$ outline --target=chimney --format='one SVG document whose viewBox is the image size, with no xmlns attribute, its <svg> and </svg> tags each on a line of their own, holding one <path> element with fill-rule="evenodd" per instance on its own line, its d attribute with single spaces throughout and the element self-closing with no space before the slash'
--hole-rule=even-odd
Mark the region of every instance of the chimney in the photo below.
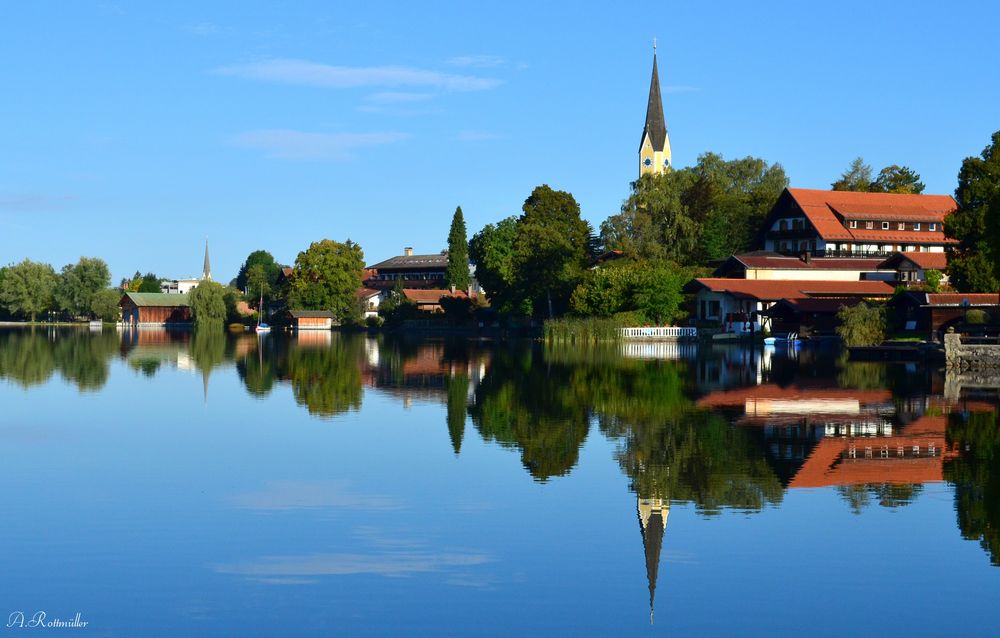
<svg viewBox="0 0 1000 638">
<path fill-rule="evenodd" d="M 450 288 L 450 293 L 451 295 L 455 295 L 456 291 L 456 287 L 455 285 L 451 285 Z"/>
<path fill-rule="evenodd" d="M 405 247 L 404 250 L 404 256 L 412 256 L 413 254 L 413 248 L 411 247 Z"/>
</svg>

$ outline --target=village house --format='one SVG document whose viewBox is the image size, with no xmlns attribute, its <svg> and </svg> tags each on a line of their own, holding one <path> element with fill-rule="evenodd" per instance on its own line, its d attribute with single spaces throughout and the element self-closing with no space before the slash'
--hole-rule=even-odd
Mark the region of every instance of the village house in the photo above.
<svg viewBox="0 0 1000 638">
<path fill-rule="evenodd" d="M 470 296 L 466 291 L 455 290 L 451 289 L 404 289 L 403 294 L 406 299 L 415 304 L 418 310 L 430 313 L 442 313 L 443 309 L 440 303 L 442 298 L 450 297 L 464 299 L 475 298 L 475 295 Z"/>
<path fill-rule="evenodd" d="M 943 223 L 946 216 L 958 208 L 952 196 L 834 191 L 795 188 L 785 188 L 763 224 L 761 243 L 766 250 L 787 254 L 835 257 L 886 257 L 895 252 L 944 252 L 946 247 L 955 244 L 955 240 L 945 237 Z"/>
<path fill-rule="evenodd" d="M 896 270 L 882 267 L 887 260 L 880 258 L 859 258 L 815 257 L 807 252 L 802 255 L 785 255 L 771 251 L 756 251 L 728 257 L 711 275 L 716 278 L 732 278 L 754 280 L 809 280 L 842 281 L 876 280 L 891 281 L 897 278 Z"/>
<path fill-rule="evenodd" d="M 398 286 L 408 289 L 442 289 L 447 283 L 448 251 L 433 254 L 415 255 L 412 247 L 406 247 L 403 254 L 366 267 L 362 284 L 367 288 L 383 290 L 393 289 Z M 476 294 L 480 293 L 480 287 L 474 276 L 474 269 L 470 264 L 469 269 L 471 283 L 469 293 Z"/>
<path fill-rule="evenodd" d="M 947 254 L 942 252 L 900 252 L 893 255 L 880 264 L 879 269 L 887 271 L 892 271 L 896 273 L 895 281 L 900 284 L 905 285 L 924 284 L 927 280 L 926 273 L 930 270 L 935 270 L 943 274 L 940 284 L 948 284 L 947 269 Z"/>
<path fill-rule="evenodd" d="M 381 300 L 387 291 L 371 288 L 362 287 L 356 291 L 356 295 L 362 307 L 362 316 L 366 319 L 374 317 L 378 317 L 378 310 Z"/>
<path fill-rule="evenodd" d="M 1000 295 L 996 293 L 933 293 L 922 291 L 909 291 L 898 296 L 892 304 L 895 310 L 897 322 L 907 330 L 919 332 L 929 336 L 933 339 L 940 340 L 948 327 L 964 322 L 968 311 L 974 309 L 982 310 L 989 313 L 1000 313 Z"/>
<path fill-rule="evenodd" d="M 128 327 L 176 326 L 191 325 L 192 315 L 188 295 L 183 294 L 125 292 L 119 303 L 122 310 L 122 323 Z"/>
<path fill-rule="evenodd" d="M 809 299 L 831 299 L 838 300 L 887 299 L 894 293 L 894 287 L 885 281 L 871 280 L 849 281 L 801 280 L 766 280 L 711 278 L 696 278 L 685 287 L 685 292 L 695 295 L 695 317 L 702 323 L 719 326 L 724 332 L 757 332 L 764 329 L 771 330 L 770 319 L 765 312 L 780 300 Z M 830 306 L 839 305 L 840 301 Z"/>
</svg>

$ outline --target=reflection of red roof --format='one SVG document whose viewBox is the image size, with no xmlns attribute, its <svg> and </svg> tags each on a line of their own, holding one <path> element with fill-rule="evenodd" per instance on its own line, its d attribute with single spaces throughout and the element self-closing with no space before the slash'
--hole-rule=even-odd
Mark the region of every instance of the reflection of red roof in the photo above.
<svg viewBox="0 0 1000 638">
<path fill-rule="evenodd" d="M 921 269 L 925 270 L 934 269 L 942 271 L 947 270 L 947 254 L 943 252 L 899 252 L 890 257 L 883 262 L 880 267 L 887 269 L 895 269 L 903 261 L 908 261 Z"/>
<path fill-rule="evenodd" d="M 927 305 L 960 305 L 967 300 L 971 306 L 994 306 L 1000 303 L 1000 293 L 927 293 Z"/>
<path fill-rule="evenodd" d="M 696 401 L 699 407 L 744 406 L 748 400 L 812 400 L 821 401 L 855 399 L 861 404 L 874 404 L 891 402 L 892 396 L 891 391 L 884 389 L 863 390 L 848 388 L 841 388 L 790 386 L 784 387 L 773 384 L 765 384 L 712 392 Z"/>
<path fill-rule="evenodd" d="M 900 433 L 886 437 L 823 437 L 789 484 L 789 488 L 808 488 L 841 485 L 875 483 L 914 484 L 943 481 L 943 459 L 952 453 L 946 448 L 945 432 L 947 416 L 925 416 L 904 427 Z M 852 458 L 849 453 L 853 447 L 856 455 Z M 866 456 L 869 447 L 872 457 Z"/>
<path fill-rule="evenodd" d="M 815 190 L 811 189 L 789 188 L 788 192 L 824 240 L 862 240 L 915 243 L 949 243 L 955 241 L 944 238 L 943 232 L 851 229 L 845 227 L 844 220 L 867 220 L 942 223 L 946 215 L 956 210 L 957 205 L 952 197 L 945 195 L 924 195 Z"/>
<path fill-rule="evenodd" d="M 820 281 L 798 280 L 756 280 L 717 278 L 698 278 L 693 281 L 712 292 L 726 292 L 744 297 L 767 301 L 823 296 L 828 297 L 849 297 L 853 296 L 872 297 L 891 296 L 895 289 L 889 284 L 882 281 Z"/>
</svg>

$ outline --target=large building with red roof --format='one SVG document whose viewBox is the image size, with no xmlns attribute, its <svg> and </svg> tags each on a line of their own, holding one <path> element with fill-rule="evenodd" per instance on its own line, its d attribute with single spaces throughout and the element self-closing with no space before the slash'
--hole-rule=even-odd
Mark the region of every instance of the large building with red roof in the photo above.
<svg viewBox="0 0 1000 638">
<path fill-rule="evenodd" d="M 886 257 L 895 252 L 944 252 L 945 248 L 956 241 L 944 236 L 944 218 L 958 208 L 955 200 L 949 195 L 931 195 L 875 193 L 787 188 L 781 195 L 765 221 L 762 242 L 764 249 L 781 253 L 841 257 Z"/>
</svg>

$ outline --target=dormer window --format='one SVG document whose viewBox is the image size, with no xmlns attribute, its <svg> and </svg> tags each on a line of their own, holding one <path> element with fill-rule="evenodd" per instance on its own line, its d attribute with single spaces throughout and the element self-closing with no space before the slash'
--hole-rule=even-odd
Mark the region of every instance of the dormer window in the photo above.
<svg viewBox="0 0 1000 638">
<path fill-rule="evenodd" d="M 897 225 L 897 230 L 902 231 L 904 231 L 906 228 L 905 222 L 899 222 Z"/>
<path fill-rule="evenodd" d="M 874 222 L 872 221 L 867 221 L 865 224 L 866 229 L 874 229 Z"/>
<path fill-rule="evenodd" d="M 857 222 L 856 220 L 853 220 L 849 221 L 849 228 L 854 229 L 858 228 L 857 227 Z"/>
<path fill-rule="evenodd" d="M 888 230 L 889 228 L 889 222 L 885 221 L 887 222 L 882 222 L 882 230 Z"/>
<path fill-rule="evenodd" d="M 928 226 L 928 230 L 932 232 L 936 231 L 937 225 L 936 223 L 930 223 Z"/>
<path fill-rule="evenodd" d="M 919 222 L 913 224 L 913 229 L 914 231 L 918 231 L 921 229 L 921 225 Z"/>
</svg>

